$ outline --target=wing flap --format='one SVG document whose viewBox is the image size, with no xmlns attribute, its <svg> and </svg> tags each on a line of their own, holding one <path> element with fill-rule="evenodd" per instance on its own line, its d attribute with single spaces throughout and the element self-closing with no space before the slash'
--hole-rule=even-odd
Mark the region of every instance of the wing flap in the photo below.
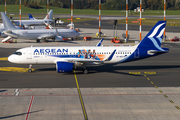
<svg viewBox="0 0 180 120">
<path fill-rule="evenodd" d="M 55 60 L 54 63 L 58 62 L 56 61 L 61 61 L 73 63 L 77 62 L 84 63 L 96 63 L 101 64 L 105 62 L 103 61 L 92 59 L 87 59 L 77 58 L 71 59 L 73 58 L 59 58 Z"/>
</svg>

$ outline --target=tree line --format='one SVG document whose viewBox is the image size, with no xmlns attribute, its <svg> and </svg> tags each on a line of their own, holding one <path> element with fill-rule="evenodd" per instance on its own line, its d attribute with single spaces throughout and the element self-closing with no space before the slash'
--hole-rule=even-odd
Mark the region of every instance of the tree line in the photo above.
<svg viewBox="0 0 180 120">
<path fill-rule="evenodd" d="M 101 9 L 104 10 L 125 10 L 126 8 L 125 9 L 126 0 L 101 0 Z M 99 9 L 99 0 L 73 0 L 74 6 L 73 4 L 74 9 L 95 9 L 95 10 Z M 164 0 L 142 0 L 142 8 L 146 10 L 160 10 L 164 9 Z M 70 8 L 71 6 L 71 0 L 49 0 L 49 5 L 52 6 L 62 8 Z M 33 5 L 36 6 L 47 5 L 47 0 L 21 0 L 22 6 L 23 4 L 28 7 Z M 166 9 L 171 10 L 180 10 L 180 0 L 166 0 Z M 133 10 L 139 6 L 139 4 L 140 0 L 128 0 L 128 8 L 129 10 Z M 19 0 L 6 0 L 7 3 L 7 5 L 12 5 L 16 4 L 17 5 L 19 4 Z M 5 0 L 0 0 L 0 4 L 3 5 L 5 1 Z"/>
</svg>

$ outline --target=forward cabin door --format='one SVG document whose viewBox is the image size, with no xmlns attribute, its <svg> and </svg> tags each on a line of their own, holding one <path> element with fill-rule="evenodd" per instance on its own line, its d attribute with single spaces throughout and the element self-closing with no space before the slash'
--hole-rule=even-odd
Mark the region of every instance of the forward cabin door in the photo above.
<svg viewBox="0 0 180 120">
<path fill-rule="evenodd" d="M 27 51 L 27 59 L 32 59 L 32 51 L 33 50 L 29 49 Z"/>
</svg>

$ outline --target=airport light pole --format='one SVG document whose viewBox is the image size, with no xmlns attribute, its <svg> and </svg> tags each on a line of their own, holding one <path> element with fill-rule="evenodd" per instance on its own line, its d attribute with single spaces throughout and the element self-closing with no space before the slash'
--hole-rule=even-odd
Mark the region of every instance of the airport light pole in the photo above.
<svg viewBox="0 0 180 120">
<path fill-rule="evenodd" d="M 20 28 L 21 26 L 21 0 L 20 1 L 20 13 L 19 17 L 20 21 Z"/>
<path fill-rule="evenodd" d="M 47 0 L 47 15 L 49 11 L 49 0 Z"/>
<path fill-rule="evenodd" d="M 5 15 L 6 13 L 6 0 L 5 1 Z"/>
<path fill-rule="evenodd" d="M 49 9 L 49 0 L 47 0 L 47 29 L 49 29 L 49 13 L 48 15 Z"/>
<path fill-rule="evenodd" d="M 125 43 L 127 43 L 128 39 L 128 0 L 126 0 L 126 36 Z"/>
<path fill-rule="evenodd" d="M 142 13 L 142 0 L 140 0 L 140 34 L 139 38 L 141 41 L 141 35 L 142 37 L 141 32 L 141 27 L 142 21 L 141 17 Z"/>
<path fill-rule="evenodd" d="M 101 0 L 99 0 L 99 36 L 101 36 Z"/>
<path fill-rule="evenodd" d="M 73 23 L 73 0 L 71 0 L 71 29 L 73 29 L 74 28 Z"/>
<path fill-rule="evenodd" d="M 164 0 L 164 22 L 166 19 L 166 0 Z M 164 41 L 166 38 L 165 29 L 164 32 Z"/>
</svg>

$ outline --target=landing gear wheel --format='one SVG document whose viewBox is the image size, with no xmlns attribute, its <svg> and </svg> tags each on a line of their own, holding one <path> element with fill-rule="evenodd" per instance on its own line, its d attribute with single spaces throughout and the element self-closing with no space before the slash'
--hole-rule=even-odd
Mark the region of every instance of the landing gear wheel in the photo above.
<svg viewBox="0 0 180 120">
<path fill-rule="evenodd" d="M 86 70 L 83 70 L 84 75 L 85 74 L 88 74 L 88 70 L 84 69 Z"/>
<path fill-rule="evenodd" d="M 28 72 L 31 73 L 32 71 L 31 67 L 32 69 L 32 65 L 30 63 Z"/>
<path fill-rule="evenodd" d="M 33 71 L 30 69 L 27 71 L 30 73 Z"/>
<path fill-rule="evenodd" d="M 49 40 L 44 40 L 45 43 L 49 42 L 47 41 Z"/>
<path fill-rule="evenodd" d="M 38 43 L 41 41 L 38 39 L 35 41 Z"/>
</svg>

